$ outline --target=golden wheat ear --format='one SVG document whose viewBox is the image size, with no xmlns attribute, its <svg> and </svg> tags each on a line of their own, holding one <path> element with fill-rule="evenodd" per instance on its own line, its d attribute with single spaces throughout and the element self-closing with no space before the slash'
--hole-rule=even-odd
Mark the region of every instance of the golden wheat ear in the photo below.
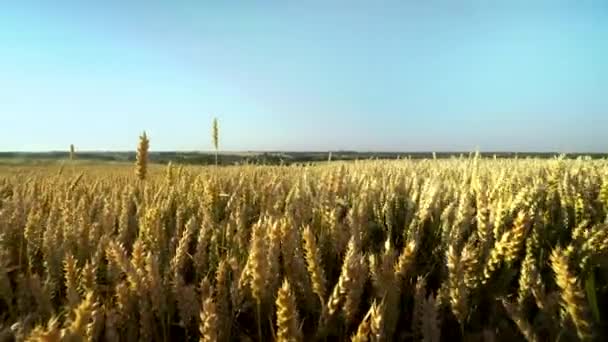
<svg viewBox="0 0 608 342">
<path fill-rule="evenodd" d="M 589 311 L 584 293 L 581 287 L 580 281 L 573 272 L 566 252 L 560 248 L 555 248 L 550 257 L 551 266 L 555 274 L 555 280 L 561 291 L 561 305 L 562 309 L 570 319 L 575 326 L 578 337 L 582 340 L 590 340 L 593 334 L 591 321 L 589 319 Z"/>
<path fill-rule="evenodd" d="M 310 226 L 306 226 L 302 233 L 303 240 L 308 272 L 310 277 L 313 288 L 313 292 L 318 296 L 322 305 L 324 305 L 326 293 L 326 280 L 321 259 L 321 257 L 314 234 Z"/>
<path fill-rule="evenodd" d="M 299 328 L 299 321 L 295 298 L 291 288 L 290 284 L 286 278 L 279 290 L 277 296 L 276 304 L 277 308 L 277 341 L 282 342 L 293 342 L 302 341 L 302 337 Z"/>
<path fill-rule="evenodd" d="M 215 151 L 215 164 L 217 167 L 218 163 L 219 143 L 219 133 L 220 135 L 219 128 L 219 123 L 217 118 L 213 118 L 212 129 L 212 141 Z"/>
<path fill-rule="evenodd" d="M 216 309 L 216 305 L 213 299 L 210 297 L 203 300 L 202 309 L 200 315 L 200 342 L 214 342 L 218 341 L 218 318 Z"/>
<path fill-rule="evenodd" d="M 145 131 L 142 134 L 139 139 L 139 143 L 137 148 L 136 161 L 136 173 L 137 177 L 141 180 L 145 180 L 147 175 L 148 168 L 149 140 L 147 135 Z"/>
</svg>

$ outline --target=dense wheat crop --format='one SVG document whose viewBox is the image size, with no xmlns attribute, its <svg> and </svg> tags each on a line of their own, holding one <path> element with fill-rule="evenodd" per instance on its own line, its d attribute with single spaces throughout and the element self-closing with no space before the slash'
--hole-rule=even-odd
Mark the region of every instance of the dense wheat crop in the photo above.
<svg viewBox="0 0 608 342">
<path fill-rule="evenodd" d="M 608 287 L 608 161 L 583 160 L 493 160 L 475 158 L 450 160 L 335 162 L 311 166 L 165 167 L 150 165 L 145 182 L 137 178 L 131 167 L 102 165 L 0 169 L 0 338 L 45 341 L 230 341 L 328 341 L 343 340 L 364 341 L 490 341 L 513 340 L 545 341 L 600 340 L 608 337 L 605 324 Z"/>
</svg>

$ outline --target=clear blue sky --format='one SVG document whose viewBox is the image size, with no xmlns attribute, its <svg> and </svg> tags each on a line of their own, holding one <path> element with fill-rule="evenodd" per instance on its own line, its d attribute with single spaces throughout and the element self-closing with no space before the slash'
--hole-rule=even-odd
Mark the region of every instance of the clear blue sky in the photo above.
<svg viewBox="0 0 608 342">
<path fill-rule="evenodd" d="M 73 142 L 81 150 L 134 150 L 139 132 L 148 130 L 153 150 L 211 150 L 210 125 L 212 116 L 220 117 L 223 150 L 383 150 L 392 151 L 515 150 L 519 151 L 608 152 L 608 1 L 248 1 L 60 1 L 19 1 L 0 3 L 0 150 L 64 150 Z"/>
</svg>

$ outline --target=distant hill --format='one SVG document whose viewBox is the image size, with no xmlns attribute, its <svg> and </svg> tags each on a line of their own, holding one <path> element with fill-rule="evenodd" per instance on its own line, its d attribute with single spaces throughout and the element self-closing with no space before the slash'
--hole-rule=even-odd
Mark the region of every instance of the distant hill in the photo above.
<svg viewBox="0 0 608 342">
<path fill-rule="evenodd" d="M 226 152 L 220 154 L 220 164 L 229 165 L 247 163 L 276 165 L 281 164 L 288 164 L 327 161 L 329 156 L 329 152 L 300 152 L 278 151 L 264 152 L 247 151 L 243 152 Z M 341 160 L 388 159 L 406 158 L 417 159 L 433 159 L 433 152 L 367 152 L 345 151 L 331 151 L 331 161 Z M 214 153 L 202 152 L 162 151 L 164 152 L 150 152 L 151 162 L 165 164 L 169 162 L 183 164 L 209 165 L 214 164 Z M 0 152 L 0 163 L 8 164 L 40 162 L 48 162 L 69 159 L 69 152 Z M 77 152 L 77 160 L 84 161 L 117 162 L 135 162 L 135 152 L 88 152 Z M 559 155 L 559 153 L 539 152 L 535 153 L 499 152 L 482 152 L 481 156 L 487 158 L 516 158 L 551 158 Z M 472 155 L 472 152 L 436 152 L 435 157 L 440 159 Z M 575 153 L 565 155 L 569 158 L 576 158 L 580 156 L 587 156 L 593 159 L 607 158 L 608 154 L 592 153 Z"/>
</svg>

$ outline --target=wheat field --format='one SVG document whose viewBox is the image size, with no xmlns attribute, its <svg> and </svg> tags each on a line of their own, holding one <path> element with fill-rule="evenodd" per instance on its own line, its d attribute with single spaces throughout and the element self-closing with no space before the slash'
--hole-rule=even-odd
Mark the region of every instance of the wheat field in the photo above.
<svg viewBox="0 0 608 342">
<path fill-rule="evenodd" d="M 335 162 L 304 166 L 187 167 L 151 165 L 138 169 L 124 165 L 78 165 L 0 168 L 0 340 L 5 341 L 508 341 L 559 341 L 598 340 L 608 338 L 605 321 L 608 289 L 608 160 L 487 159 L 476 157 L 429 160 Z"/>
</svg>

